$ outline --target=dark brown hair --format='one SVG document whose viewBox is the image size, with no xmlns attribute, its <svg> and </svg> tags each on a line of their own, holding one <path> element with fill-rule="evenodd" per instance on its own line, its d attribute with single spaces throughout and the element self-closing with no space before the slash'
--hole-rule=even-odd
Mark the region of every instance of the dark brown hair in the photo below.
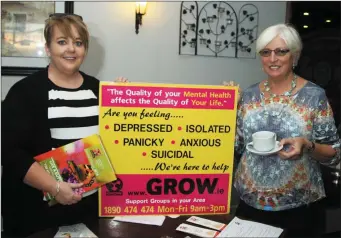
<svg viewBox="0 0 341 238">
<path fill-rule="evenodd" d="M 65 36 L 73 38 L 74 36 L 72 35 L 71 26 L 74 26 L 78 33 L 79 33 L 81 41 L 83 42 L 85 49 L 87 52 L 89 45 L 89 33 L 86 25 L 83 21 L 82 18 L 76 15 L 55 15 L 57 16 L 51 15 L 45 22 L 44 36 L 47 46 L 50 47 L 54 27 L 58 27 L 58 28 Z"/>
</svg>

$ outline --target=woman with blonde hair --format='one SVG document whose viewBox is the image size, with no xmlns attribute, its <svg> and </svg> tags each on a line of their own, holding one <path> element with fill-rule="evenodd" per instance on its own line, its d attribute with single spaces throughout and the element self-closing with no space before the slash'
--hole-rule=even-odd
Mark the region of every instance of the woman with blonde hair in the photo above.
<svg viewBox="0 0 341 238">
<path fill-rule="evenodd" d="M 333 166 L 340 162 L 340 141 L 334 121 L 333 114 L 324 90 L 315 84 L 295 74 L 293 70 L 297 63 L 302 49 L 302 45 L 298 32 L 292 27 L 285 24 L 279 24 L 267 28 L 261 33 L 257 41 L 256 48 L 261 60 L 264 72 L 267 78 L 243 91 L 239 102 L 235 150 L 240 159 L 235 175 L 235 186 L 240 195 L 240 204 L 235 215 L 287 229 L 289 237 L 294 236 L 312 236 L 313 225 L 321 218 L 313 216 L 314 208 L 319 200 L 325 197 L 325 193 L 320 169 L 320 165 Z M 259 131 L 269 131 L 275 133 L 279 142 L 271 154 L 257 151 L 251 145 L 252 135 Z"/>
<path fill-rule="evenodd" d="M 89 32 L 81 16 L 70 14 L 53 14 L 46 21 L 44 32 L 46 43 L 45 49 L 50 61 L 47 67 L 17 82 L 9 91 L 2 105 L 2 163 L 3 167 L 2 186 L 2 210 L 4 234 L 13 237 L 25 237 L 34 232 L 50 227 L 87 221 L 97 219 L 98 215 L 98 197 L 96 191 L 85 198 L 73 191 L 83 185 L 64 182 L 58 182 L 33 159 L 35 156 L 93 134 L 98 133 L 98 114 L 99 80 L 79 70 L 86 56 L 89 45 Z M 48 192 L 54 196 L 58 204 L 51 207 L 43 200 L 42 191 Z"/>
</svg>

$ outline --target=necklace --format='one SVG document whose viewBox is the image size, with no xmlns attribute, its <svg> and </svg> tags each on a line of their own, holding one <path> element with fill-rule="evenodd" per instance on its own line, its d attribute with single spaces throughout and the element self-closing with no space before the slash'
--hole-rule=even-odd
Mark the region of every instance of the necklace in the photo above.
<svg viewBox="0 0 341 238">
<path fill-rule="evenodd" d="M 264 83 L 265 91 L 268 92 L 269 92 L 271 98 L 278 96 L 286 96 L 290 97 L 291 96 L 294 89 L 296 88 L 297 84 L 297 76 L 298 75 L 294 74 L 293 79 L 291 82 L 291 89 L 289 91 L 285 92 L 284 93 L 279 95 L 272 93 L 271 89 L 269 85 L 269 80 L 267 79 Z"/>
<path fill-rule="evenodd" d="M 269 102 L 273 102 L 274 98 L 280 96 L 285 96 L 289 97 L 291 96 L 294 89 L 296 88 L 297 84 L 297 76 L 295 73 L 294 76 L 291 82 L 291 87 L 289 91 L 282 93 L 284 94 L 277 95 L 273 93 L 272 93 L 271 89 L 269 85 L 269 80 L 266 80 L 264 83 L 264 91 L 269 92 L 270 96 L 269 100 L 271 101 Z M 264 113 L 265 118 L 268 118 L 269 115 L 271 115 L 273 119 L 280 120 L 282 117 L 282 113 L 284 109 L 284 105 L 282 104 L 280 111 L 277 103 L 276 110 L 269 110 L 266 108 L 264 92 L 261 92 L 262 96 L 263 96 L 263 100 L 261 100 L 261 104 L 265 110 Z"/>
</svg>

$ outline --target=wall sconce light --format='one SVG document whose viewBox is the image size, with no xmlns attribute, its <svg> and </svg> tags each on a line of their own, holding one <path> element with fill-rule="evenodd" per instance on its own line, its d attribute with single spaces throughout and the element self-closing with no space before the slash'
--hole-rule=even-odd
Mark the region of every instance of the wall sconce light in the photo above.
<svg viewBox="0 0 341 238">
<path fill-rule="evenodd" d="M 135 23 L 135 31 L 137 35 L 139 32 L 139 26 L 142 25 L 142 16 L 146 14 L 146 12 L 147 2 L 136 2 L 136 13 L 135 18 L 136 16 Z"/>
</svg>

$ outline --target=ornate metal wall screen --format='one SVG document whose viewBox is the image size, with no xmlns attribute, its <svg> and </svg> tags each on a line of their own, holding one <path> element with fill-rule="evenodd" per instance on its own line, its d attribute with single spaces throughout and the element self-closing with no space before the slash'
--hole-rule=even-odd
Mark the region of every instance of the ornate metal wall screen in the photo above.
<svg viewBox="0 0 341 238">
<path fill-rule="evenodd" d="M 255 5 L 248 3 L 243 5 L 239 10 L 237 14 L 234 8 L 229 3 L 221 1 L 215 1 L 206 3 L 200 9 L 197 2 L 181 2 L 179 45 L 179 55 L 205 56 L 239 58 L 256 58 L 255 45 L 258 32 L 259 13 L 258 9 Z"/>
</svg>

